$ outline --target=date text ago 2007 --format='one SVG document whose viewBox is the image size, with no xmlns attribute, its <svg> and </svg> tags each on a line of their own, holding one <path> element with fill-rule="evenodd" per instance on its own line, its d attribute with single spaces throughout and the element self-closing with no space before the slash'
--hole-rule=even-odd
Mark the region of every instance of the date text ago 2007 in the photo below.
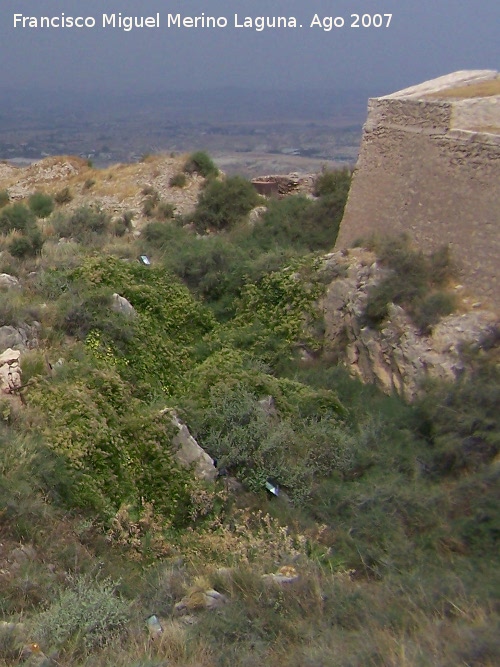
<svg viewBox="0 0 500 667">
<path fill-rule="evenodd" d="M 392 13 L 380 14 L 381 13 L 368 14 L 370 13 L 359 14 L 353 13 L 347 18 L 340 16 L 327 16 L 321 17 L 317 14 L 315 14 L 310 24 L 309 28 L 320 28 L 326 31 L 331 31 L 335 29 L 350 28 L 389 28 L 393 17 Z"/>
</svg>

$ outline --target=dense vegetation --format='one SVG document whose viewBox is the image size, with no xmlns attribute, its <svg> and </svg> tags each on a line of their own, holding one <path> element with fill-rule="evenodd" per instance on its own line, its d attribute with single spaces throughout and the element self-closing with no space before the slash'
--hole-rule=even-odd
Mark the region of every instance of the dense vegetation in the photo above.
<svg viewBox="0 0 500 667">
<path fill-rule="evenodd" d="M 112 221 L 97 205 L 65 212 L 63 195 L 43 228 L 23 204 L 6 205 L 1 212 L 1 271 L 20 277 L 22 290 L 0 293 L 0 323 L 11 326 L 39 322 L 40 347 L 23 353 L 23 403 L 16 396 L 0 398 L 0 612 L 8 625 L 0 626 L 0 665 L 17 665 L 21 656 L 47 654 L 47 664 L 91 666 L 220 666 L 483 665 L 492 667 L 500 661 L 498 547 L 500 532 L 498 482 L 500 375 L 494 335 L 489 350 L 469 351 L 476 371 L 453 386 L 429 385 L 423 399 L 412 406 L 354 380 L 321 357 L 322 325 L 314 304 L 324 288 L 318 257 L 333 245 L 347 195 L 350 173 L 321 174 L 313 200 L 297 196 L 269 202 L 260 219 L 250 225 L 245 214 L 261 201 L 242 178 L 209 181 L 193 215 L 166 221 L 156 201 L 140 238 L 130 234 L 131 215 Z M 383 320 L 388 298 L 418 311 L 447 279 L 449 260 L 443 255 L 428 258 L 412 253 L 405 243 L 385 241 L 377 246 L 382 262 L 410 278 L 405 293 L 393 292 L 400 278 L 372 293 L 365 315 L 373 327 Z M 171 448 L 173 428 L 163 408 L 174 408 L 225 474 L 212 486 L 178 465 Z M 37 228 L 44 240 L 36 254 L 11 252 L 12 242 Z M 229 600 L 216 612 L 202 611 L 203 591 L 214 588 Z M 143 619 L 158 614 L 164 629 L 160 638 L 150 639 Z M 188 595 L 189 624 L 173 615 L 173 605 Z M 115 293 L 126 298 L 135 311 L 127 316 L 113 308 Z M 279 571 L 299 575 L 284 586 L 262 576 Z M 205 157 L 186 168 L 214 177 Z M 277 499 L 265 491 L 268 480 L 282 489 Z M 233 475 L 244 485 L 237 494 L 230 490 Z M 141 253 L 151 257 L 150 267 L 135 261 Z M 312 355 L 306 363 L 300 357 L 304 347 Z"/>
<path fill-rule="evenodd" d="M 456 306 L 456 298 L 444 288 L 453 274 L 453 265 L 448 247 L 444 246 L 427 257 L 423 252 L 412 249 L 409 237 L 404 236 L 388 239 L 373 238 L 362 243 L 376 252 L 382 264 L 388 267 L 390 271 L 386 278 L 372 288 L 365 309 L 365 320 L 372 326 L 378 326 L 387 318 L 389 303 L 401 304 L 423 333 L 429 333 L 442 316 L 452 313 Z"/>
</svg>

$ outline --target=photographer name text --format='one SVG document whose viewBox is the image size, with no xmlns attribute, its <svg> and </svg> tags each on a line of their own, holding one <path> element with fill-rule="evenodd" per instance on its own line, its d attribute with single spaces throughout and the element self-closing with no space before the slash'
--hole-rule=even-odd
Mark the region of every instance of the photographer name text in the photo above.
<svg viewBox="0 0 500 667">
<path fill-rule="evenodd" d="M 119 13 L 103 14 L 99 16 L 70 16 L 63 13 L 52 16 L 30 16 L 19 13 L 13 13 L 13 28 L 18 29 L 51 29 L 55 30 L 66 29 L 87 30 L 96 28 L 121 30 L 125 32 L 153 29 L 224 29 L 231 28 L 253 30 L 259 32 L 267 30 L 284 29 L 290 30 L 303 28 L 320 29 L 327 32 L 344 28 L 390 28 L 393 14 L 369 13 L 354 13 L 343 16 L 322 16 L 315 14 L 308 21 L 300 23 L 295 16 L 243 16 L 235 13 L 232 17 L 222 16 L 210 16 L 203 13 L 197 16 L 168 13 L 163 19 L 159 13 L 149 16 L 130 16 Z"/>
</svg>

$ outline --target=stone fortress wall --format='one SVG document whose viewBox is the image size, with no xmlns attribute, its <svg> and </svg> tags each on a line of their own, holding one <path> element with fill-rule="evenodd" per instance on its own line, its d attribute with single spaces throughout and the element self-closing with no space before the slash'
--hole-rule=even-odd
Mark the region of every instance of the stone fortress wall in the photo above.
<svg viewBox="0 0 500 667">
<path fill-rule="evenodd" d="M 496 310 L 500 310 L 500 77 L 495 70 L 457 72 L 386 96 L 370 100 L 360 153 L 336 247 L 341 248 L 375 233 L 391 235 L 406 232 L 417 246 L 428 252 L 448 243 L 460 270 L 460 280 L 466 288 Z"/>
</svg>

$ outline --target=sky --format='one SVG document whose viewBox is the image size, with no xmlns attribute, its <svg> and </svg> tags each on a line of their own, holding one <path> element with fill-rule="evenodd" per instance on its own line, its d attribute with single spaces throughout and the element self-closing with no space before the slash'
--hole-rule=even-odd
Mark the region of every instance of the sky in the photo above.
<svg viewBox="0 0 500 667">
<path fill-rule="evenodd" d="M 459 69 L 498 69 L 500 58 L 500 0 L 310 0 L 184 0 L 0 0 L 0 42 L 3 58 L 0 80 L 3 89 L 22 89 L 39 88 L 69 91 L 109 90 L 115 92 L 139 91 L 197 90 L 226 86 L 275 89 L 368 89 L 385 94 Z M 95 18 L 95 27 L 69 28 L 14 27 L 14 13 L 26 17 L 60 17 L 63 12 L 67 16 Z M 124 16 L 154 17 L 160 13 L 160 27 L 125 30 L 102 26 L 102 16 L 120 13 Z M 236 13 L 240 24 L 248 17 L 273 16 L 295 17 L 298 27 L 257 30 L 234 26 Z M 168 14 L 197 17 L 203 15 L 227 18 L 227 27 L 211 28 L 168 27 Z M 328 31 L 324 17 L 336 17 L 343 26 Z M 382 26 L 354 27 L 356 13 L 365 24 L 382 22 Z M 311 26 L 316 13 L 322 26 Z M 387 14 L 393 14 L 386 28 Z"/>
</svg>

